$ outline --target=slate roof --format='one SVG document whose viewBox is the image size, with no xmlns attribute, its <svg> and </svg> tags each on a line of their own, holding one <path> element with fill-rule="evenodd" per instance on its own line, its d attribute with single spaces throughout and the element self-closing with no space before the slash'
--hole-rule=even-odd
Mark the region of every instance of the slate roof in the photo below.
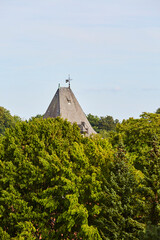
<svg viewBox="0 0 160 240">
<path fill-rule="evenodd" d="M 52 117 L 54 118 L 58 116 L 63 117 L 61 118 L 66 119 L 72 123 L 76 122 L 80 128 L 82 133 L 86 133 L 86 135 L 96 134 L 96 133 L 91 126 L 87 118 L 71 89 L 69 88 L 71 87 L 60 87 L 55 94 L 45 114 L 44 113 L 44 118 Z"/>
</svg>

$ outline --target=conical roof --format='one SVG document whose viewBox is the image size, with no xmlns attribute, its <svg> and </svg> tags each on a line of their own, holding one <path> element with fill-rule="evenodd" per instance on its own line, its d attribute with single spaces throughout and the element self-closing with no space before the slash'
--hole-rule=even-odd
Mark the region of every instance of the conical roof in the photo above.
<svg viewBox="0 0 160 240">
<path fill-rule="evenodd" d="M 91 126 L 87 118 L 71 89 L 69 88 L 71 87 L 60 87 L 55 94 L 45 114 L 44 113 L 44 118 L 48 118 L 49 117 L 54 118 L 58 116 L 63 117 L 61 118 L 66 119 L 72 123 L 76 122 L 80 128 L 82 133 L 86 133 L 87 135 L 96 134 L 96 133 Z"/>
</svg>

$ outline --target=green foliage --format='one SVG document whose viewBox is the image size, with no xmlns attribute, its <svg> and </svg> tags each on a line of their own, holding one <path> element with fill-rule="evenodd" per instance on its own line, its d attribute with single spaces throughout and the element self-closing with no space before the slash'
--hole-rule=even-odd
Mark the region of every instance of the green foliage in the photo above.
<svg viewBox="0 0 160 240">
<path fill-rule="evenodd" d="M 145 201 L 144 210 L 144 214 L 143 219 L 144 217 L 144 222 L 150 222 L 152 226 L 153 225 L 158 225 L 160 222 L 160 150 L 159 143 L 156 138 L 152 143 L 152 147 L 150 151 L 149 152 L 147 159 L 146 157 L 146 162 L 144 170 L 144 177 L 142 183 L 143 184 L 141 188 L 140 187 L 141 194 L 142 194 Z"/>
<path fill-rule="evenodd" d="M 119 240 L 158 239 L 160 218 L 160 115 L 144 113 L 139 119 L 129 119 L 117 124 L 116 131 L 107 132 L 104 129 L 100 130 L 108 138 L 104 139 L 97 135 L 89 138 L 81 135 L 77 124 L 72 125 L 67 121 L 60 118 L 52 119 L 44 119 L 41 117 L 32 118 L 27 122 L 18 122 L 14 127 L 10 127 L 6 129 L 5 135 L 0 137 L 0 235 L 0 239 L 24 240 L 25 239 L 62 239 L 66 240 L 73 239 L 90 239 Z"/>
<path fill-rule="evenodd" d="M 160 114 L 160 109 L 159 107 L 156 111 L 156 114 Z"/>
<path fill-rule="evenodd" d="M 42 119 L 44 115 L 38 114 L 37 115 L 30 118 L 29 121 L 31 121 L 35 119 Z"/>
<path fill-rule="evenodd" d="M 109 132 L 103 129 L 104 130 L 100 130 L 99 132 L 99 136 L 102 136 L 100 137 L 107 139 L 105 138 L 109 138 L 110 135 Z"/>
<path fill-rule="evenodd" d="M 103 239 L 111 239 L 115 240 L 122 239 L 138 239 L 138 232 L 143 229 L 143 225 L 138 221 L 138 217 L 140 212 L 140 208 L 139 207 L 141 203 L 140 196 L 137 190 L 139 186 L 140 181 L 139 180 L 138 173 L 129 163 L 129 159 L 127 159 L 126 154 L 124 148 L 120 145 L 115 153 L 113 161 L 110 164 L 109 171 L 109 175 L 106 171 L 102 173 L 103 177 L 103 190 L 102 197 L 100 201 L 100 206 L 102 206 L 102 210 L 100 214 L 97 219 L 97 225 Z"/>
<path fill-rule="evenodd" d="M 14 239 L 39 239 L 40 236 L 43 239 L 77 239 L 82 237 L 84 239 L 101 239 L 96 226 L 89 225 L 88 220 L 93 211 L 97 211 L 96 208 L 90 209 L 90 204 L 88 207 L 87 200 L 90 198 L 91 203 L 97 201 L 99 197 L 98 189 L 102 189 L 98 176 L 99 168 L 97 168 L 98 161 L 103 157 L 101 147 L 98 143 L 94 143 L 92 139 L 82 137 L 76 124 L 71 125 L 70 123 L 59 118 L 43 120 L 41 119 L 35 119 L 29 122 L 22 122 L 16 125 L 14 129 L 8 129 L 5 135 L 1 141 L 0 164 L 0 224 L 3 230 L 1 235 L 7 234 Z M 95 160 L 89 158 L 94 154 Z"/>
<path fill-rule="evenodd" d="M 114 131 L 117 123 L 120 122 L 116 119 L 115 121 L 112 116 L 101 117 L 95 116 L 91 114 L 88 114 L 87 116 L 88 120 L 96 132 L 101 134 L 102 133 L 104 138 L 105 135 L 106 138 L 106 133 L 104 136 L 104 132 L 106 131 L 106 132 L 110 131 Z"/>
<path fill-rule="evenodd" d="M 156 226 L 154 225 L 148 224 L 144 232 L 140 232 L 139 237 L 139 239 L 144 240 L 149 240 L 153 239 L 156 240 L 160 240 L 160 226 Z"/>
<path fill-rule="evenodd" d="M 35 235 L 36 229 L 31 222 L 29 222 L 25 221 L 27 222 L 22 222 L 18 223 L 17 228 L 19 233 L 18 233 L 16 237 L 12 238 L 12 240 L 26 240 L 24 239 L 30 240 L 34 240 L 37 238 L 33 235 Z"/>
<path fill-rule="evenodd" d="M 123 141 L 127 153 L 131 160 L 130 161 L 136 169 L 140 171 L 143 175 L 140 186 L 139 185 L 138 190 L 142 200 L 142 204 L 140 218 L 139 220 L 144 223 L 151 222 L 152 226 L 157 226 L 160 222 L 160 168 L 160 115 L 157 114 L 147 113 L 142 114 L 140 119 L 135 119 L 131 118 L 122 122 L 122 124 L 117 124 L 117 133 L 112 133 L 111 138 L 112 144 L 116 147 L 119 143 L 119 142 Z"/>
<path fill-rule="evenodd" d="M 10 236 L 7 232 L 2 229 L 2 227 L 0 227 L 0 239 L 3 240 L 10 240 Z"/>
<path fill-rule="evenodd" d="M 17 116 L 12 116 L 9 111 L 2 107 L 0 107 L 0 134 L 4 134 L 6 128 L 14 127 L 17 122 L 21 121 L 21 119 Z"/>
<path fill-rule="evenodd" d="M 124 144 L 126 148 L 127 152 L 131 153 L 132 156 L 134 160 L 134 163 L 138 169 L 143 170 L 144 167 L 146 162 L 146 157 L 148 153 L 152 147 L 152 141 L 155 135 L 159 141 L 160 137 L 160 115 L 151 113 L 143 113 L 140 119 L 137 119 L 131 118 L 127 120 L 123 120 L 122 124 L 117 124 L 116 131 L 116 133 L 112 133 L 111 140 L 112 144 L 116 146 L 120 142 L 118 141 L 123 141 Z"/>
</svg>

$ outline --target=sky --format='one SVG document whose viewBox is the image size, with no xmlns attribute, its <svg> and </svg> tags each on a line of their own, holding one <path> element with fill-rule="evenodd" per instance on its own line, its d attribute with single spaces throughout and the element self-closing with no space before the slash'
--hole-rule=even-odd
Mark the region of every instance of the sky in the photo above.
<svg viewBox="0 0 160 240">
<path fill-rule="evenodd" d="M 29 118 L 38 114 L 44 114 L 54 95 L 57 90 L 59 84 L 63 87 L 67 86 L 65 81 L 70 73 L 71 78 L 71 88 L 85 113 L 100 116 L 110 116 L 121 121 L 130 117 L 138 118 L 142 112 L 155 112 L 160 106 L 160 0 L 60 0 L 0 0 L 0 106 L 4 107 L 10 111 L 12 115 L 18 115 L 24 120 Z"/>
</svg>

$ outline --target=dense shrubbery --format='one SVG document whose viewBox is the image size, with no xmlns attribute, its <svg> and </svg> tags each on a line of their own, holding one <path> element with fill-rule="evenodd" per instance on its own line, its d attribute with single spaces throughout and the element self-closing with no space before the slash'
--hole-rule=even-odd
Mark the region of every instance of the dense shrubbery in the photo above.
<svg viewBox="0 0 160 240">
<path fill-rule="evenodd" d="M 4 135 L 0 139 L 0 239 L 24 240 L 25 239 L 99 239 L 117 240 L 140 239 L 159 239 L 160 207 L 160 115 L 156 114 L 143 114 L 140 119 L 130 119 L 117 124 L 116 131 L 110 133 L 109 139 L 103 139 L 96 135 L 90 138 L 82 136 L 77 125 L 64 121 L 60 118 L 52 119 L 48 119 L 34 118 L 28 122 L 20 122 L 16 124 L 14 128 L 7 129 Z"/>
</svg>

